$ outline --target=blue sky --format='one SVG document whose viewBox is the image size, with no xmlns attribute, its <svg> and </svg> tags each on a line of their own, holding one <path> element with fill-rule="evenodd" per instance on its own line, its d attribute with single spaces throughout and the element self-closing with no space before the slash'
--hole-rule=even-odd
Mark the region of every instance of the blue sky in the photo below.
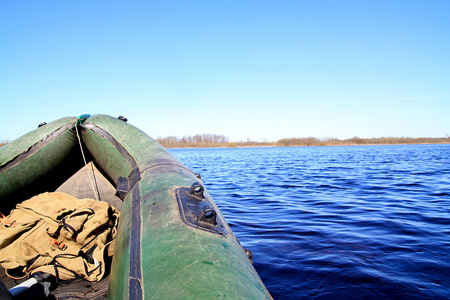
<svg viewBox="0 0 450 300">
<path fill-rule="evenodd" d="M 439 137 L 450 135 L 450 1 L 244 1 L 181 1 L 0 1 L 0 99 L 1 103 L 0 140 L 12 140 L 35 128 L 43 121 L 49 122 L 62 117 L 101 113 L 116 116 L 123 115 L 133 124 L 153 137 L 179 136 L 207 133 L 222 134 L 234 141 L 250 139 L 273 141 L 288 137 L 349 138 L 356 136 L 365 138 L 386 136 Z"/>
</svg>

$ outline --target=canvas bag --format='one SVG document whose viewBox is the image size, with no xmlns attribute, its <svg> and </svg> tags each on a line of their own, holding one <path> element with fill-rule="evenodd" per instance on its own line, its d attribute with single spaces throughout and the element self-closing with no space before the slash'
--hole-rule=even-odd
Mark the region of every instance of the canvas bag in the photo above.
<svg viewBox="0 0 450 300">
<path fill-rule="evenodd" d="M 39 271 L 52 274 L 59 280 L 71 280 L 77 278 L 83 278 L 92 282 L 100 281 L 105 273 L 105 259 L 113 255 L 119 212 L 106 202 L 89 199 L 78 199 L 65 193 L 55 192 L 53 193 L 43 193 L 21 203 L 6 217 L 0 215 L 0 263 L 10 277 L 15 278 L 32 274 Z"/>
</svg>

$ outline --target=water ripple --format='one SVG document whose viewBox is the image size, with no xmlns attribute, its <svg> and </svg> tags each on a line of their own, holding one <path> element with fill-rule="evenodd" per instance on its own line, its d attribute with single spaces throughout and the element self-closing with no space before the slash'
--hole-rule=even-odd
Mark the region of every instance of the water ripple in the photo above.
<svg viewBox="0 0 450 300">
<path fill-rule="evenodd" d="M 408 145 L 403 146 L 373 146 L 285 148 L 191 149 L 175 149 L 171 150 L 180 160 L 194 171 L 201 173 L 204 183 L 245 248 L 250 248 L 254 255 L 254 265 L 274 299 L 351 299 L 372 298 L 393 299 L 450 299 L 450 165 L 450 145 Z"/>
</svg>

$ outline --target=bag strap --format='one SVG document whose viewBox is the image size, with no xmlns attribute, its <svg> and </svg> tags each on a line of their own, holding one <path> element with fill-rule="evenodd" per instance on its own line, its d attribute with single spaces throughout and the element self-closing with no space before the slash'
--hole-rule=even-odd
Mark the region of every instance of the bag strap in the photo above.
<svg viewBox="0 0 450 300">
<path fill-rule="evenodd" d="M 69 269 L 60 264 L 57 260 L 57 258 L 71 258 L 75 259 L 79 257 L 77 255 L 69 254 L 57 254 L 53 259 L 52 263 L 54 268 L 56 281 L 59 285 L 63 284 L 67 284 L 72 282 L 75 280 L 80 279 L 84 279 L 84 277 Z M 60 279 L 59 274 L 58 268 L 64 269 L 65 270 L 73 274 L 74 278 L 72 279 L 64 280 Z"/>
</svg>

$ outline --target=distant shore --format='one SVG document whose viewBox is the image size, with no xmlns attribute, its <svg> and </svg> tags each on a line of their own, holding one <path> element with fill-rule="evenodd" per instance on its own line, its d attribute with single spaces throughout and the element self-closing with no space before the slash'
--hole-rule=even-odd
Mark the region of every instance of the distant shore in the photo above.
<svg viewBox="0 0 450 300">
<path fill-rule="evenodd" d="M 199 135 L 180 138 L 175 137 L 157 138 L 156 141 L 166 148 L 226 148 L 249 147 L 297 147 L 320 146 L 343 146 L 366 145 L 391 145 L 414 144 L 450 144 L 450 137 L 434 138 L 420 138 L 398 137 L 392 137 L 370 138 L 369 139 L 354 137 L 350 139 L 346 139 L 342 140 L 334 138 L 319 139 L 314 137 L 300 138 L 293 138 L 281 139 L 275 142 L 260 142 L 251 140 L 235 142 L 230 142 L 227 137 L 220 135 L 203 134 L 205 135 Z M 8 143 L 10 141 L 0 141 L 0 147 Z"/>
<path fill-rule="evenodd" d="M 370 138 L 369 139 L 354 137 L 350 139 L 346 139 L 342 140 L 334 138 L 319 139 L 314 137 L 281 139 L 275 142 L 263 142 L 251 141 L 249 138 L 247 141 L 231 142 L 225 137 L 220 135 L 207 135 L 205 139 L 202 138 L 206 135 L 193 136 L 180 138 L 175 137 L 159 138 L 156 139 L 160 144 L 167 148 L 221 148 L 225 147 L 229 148 L 246 147 L 286 147 L 319 146 L 342 146 L 365 145 L 390 145 L 413 144 L 450 144 L 450 137 L 434 138 L 420 138 L 398 137 L 392 137 Z M 218 139 L 214 139 L 214 137 L 218 137 Z"/>
</svg>

